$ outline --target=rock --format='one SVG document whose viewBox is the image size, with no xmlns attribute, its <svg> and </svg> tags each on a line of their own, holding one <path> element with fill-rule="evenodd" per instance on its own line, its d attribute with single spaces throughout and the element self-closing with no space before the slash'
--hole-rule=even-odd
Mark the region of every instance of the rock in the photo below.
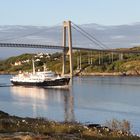
<svg viewBox="0 0 140 140">
<path fill-rule="evenodd" d="M 99 124 L 90 124 L 86 127 L 91 128 L 95 128 L 93 127 L 100 128 L 101 128 L 101 125 Z"/>
</svg>

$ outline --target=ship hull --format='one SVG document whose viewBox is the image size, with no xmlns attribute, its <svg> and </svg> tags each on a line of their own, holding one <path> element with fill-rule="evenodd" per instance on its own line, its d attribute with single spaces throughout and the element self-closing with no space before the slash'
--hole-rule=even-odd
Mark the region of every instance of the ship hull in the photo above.
<svg viewBox="0 0 140 140">
<path fill-rule="evenodd" d="M 41 82 L 28 82 L 16 81 L 12 81 L 11 79 L 11 83 L 14 85 L 19 86 L 32 86 L 47 87 L 53 87 L 57 86 L 55 87 L 60 86 L 65 86 L 69 84 L 70 78 L 59 78 L 61 79 L 48 80 Z"/>
</svg>

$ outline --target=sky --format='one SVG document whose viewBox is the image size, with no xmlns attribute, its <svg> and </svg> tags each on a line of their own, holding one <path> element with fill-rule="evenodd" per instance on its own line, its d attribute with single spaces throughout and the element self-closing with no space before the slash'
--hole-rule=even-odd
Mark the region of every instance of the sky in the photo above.
<svg viewBox="0 0 140 140">
<path fill-rule="evenodd" d="M 70 20 L 77 24 L 82 24 L 95 23 L 103 25 L 115 25 L 130 24 L 138 22 L 140 22 L 140 0 L 0 0 L 0 25 L 25 25 L 46 26 L 53 26 L 59 24 L 60 24 L 65 20 Z"/>
</svg>

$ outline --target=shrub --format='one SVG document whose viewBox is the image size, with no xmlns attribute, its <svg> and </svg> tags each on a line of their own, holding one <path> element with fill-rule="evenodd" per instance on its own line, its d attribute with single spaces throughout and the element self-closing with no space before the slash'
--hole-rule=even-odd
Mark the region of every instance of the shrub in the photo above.
<svg viewBox="0 0 140 140">
<path fill-rule="evenodd" d="M 124 132 L 130 133 L 131 126 L 129 121 L 125 120 L 120 121 L 115 119 L 108 121 L 106 121 L 105 125 L 111 129 L 117 131 L 122 130 L 120 131 Z"/>
</svg>

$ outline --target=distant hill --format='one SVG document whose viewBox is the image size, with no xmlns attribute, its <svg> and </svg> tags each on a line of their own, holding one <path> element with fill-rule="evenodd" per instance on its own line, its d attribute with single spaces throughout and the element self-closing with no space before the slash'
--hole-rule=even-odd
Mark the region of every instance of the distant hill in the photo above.
<svg viewBox="0 0 140 140">
<path fill-rule="evenodd" d="M 116 53 L 113 54 L 109 53 L 100 54 L 100 58 L 99 56 L 99 52 L 93 52 L 91 57 L 86 57 L 90 54 L 86 51 L 81 51 L 81 66 L 78 60 L 80 60 L 79 57 L 79 52 L 77 52 L 77 51 L 73 53 L 73 69 L 75 74 L 77 75 L 82 73 L 84 75 L 91 75 L 89 74 L 98 75 L 135 75 L 140 76 L 140 54 L 124 54 L 122 59 L 121 57 L 120 59 L 120 55 Z M 35 54 L 26 54 L 28 53 L 17 56 L 11 57 L 2 61 L 0 61 L 0 74 L 4 74 L 11 73 L 9 74 L 17 73 L 20 71 L 25 71 L 31 72 L 32 70 L 32 61 L 30 60 L 34 59 L 36 68 L 36 71 L 41 70 L 42 72 L 44 63 L 50 71 L 51 70 L 57 73 L 61 74 L 62 70 L 62 53 L 45 54 L 41 53 Z M 131 48 L 126 48 L 124 49 L 131 50 L 140 50 L 140 47 L 135 47 Z M 67 60 L 66 63 L 66 73 L 69 73 L 69 64 Z"/>
<path fill-rule="evenodd" d="M 6 25 L 4 26 L 0 26 L 0 42 L 27 43 L 48 44 L 61 45 L 62 43 L 62 27 L 60 26 L 49 27 L 45 26 L 31 26 L 11 25 Z M 119 48 L 123 47 L 123 48 L 136 46 L 140 44 L 140 23 L 131 24 L 127 25 L 109 26 L 100 25 L 92 23 L 93 24 L 84 24 L 79 26 L 81 27 L 89 33 L 93 35 L 99 40 L 111 48 Z M 45 50 L 25 49 L 14 49 L 0 48 L 1 50 L 0 58 L 3 58 L 8 57 L 14 55 L 18 55 L 23 53 L 32 52 L 40 52 Z M 72 33 L 73 35 L 73 46 L 88 47 L 92 47 L 97 48 L 97 46 L 92 44 L 91 42 L 82 36 L 77 32 L 74 29 Z M 28 35 L 28 36 L 25 35 L 29 34 Z M 48 51 L 47 49 L 46 52 Z"/>
</svg>

